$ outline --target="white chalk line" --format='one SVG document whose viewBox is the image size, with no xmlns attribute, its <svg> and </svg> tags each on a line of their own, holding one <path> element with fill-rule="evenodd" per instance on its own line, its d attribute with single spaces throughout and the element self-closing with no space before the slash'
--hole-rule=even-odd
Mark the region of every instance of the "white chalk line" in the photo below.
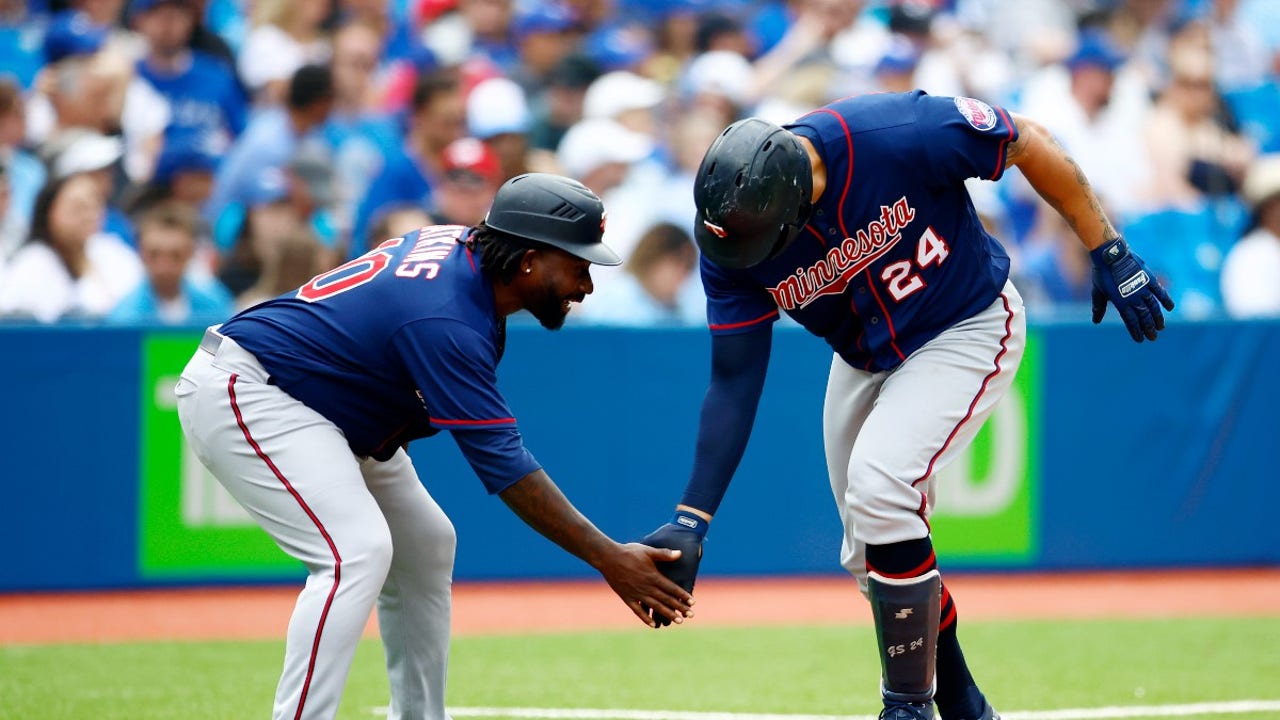
<svg viewBox="0 0 1280 720">
<path fill-rule="evenodd" d="M 452 707 L 447 710 L 455 718 L 479 718 L 531 720 L 877 720 L 875 715 L 761 714 L 755 713 L 652 710 L 489 707 Z M 1108 720 L 1134 718 L 1180 718 L 1230 714 L 1280 712 L 1280 700 L 1239 700 L 1233 701 L 1141 706 L 1120 706 L 1032 711 L 1001 712 L 1002 720 Z M 388 707 L 372 708 L 374 715 L 387 715 Z"/>
</svg>

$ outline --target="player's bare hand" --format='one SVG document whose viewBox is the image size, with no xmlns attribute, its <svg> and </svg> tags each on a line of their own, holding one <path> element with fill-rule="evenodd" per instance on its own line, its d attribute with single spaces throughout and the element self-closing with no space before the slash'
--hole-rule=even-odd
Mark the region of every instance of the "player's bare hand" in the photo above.
<svg viewBox="0 0 1280 720">
<path fill-rule="evenodd" d="M 680 550 L 651 547 L 637 543 L 616 544 L 613 552 L 609 553 L 599 565 L 599 570 L 613 590 L 642 622 L 651 627 L 658 627 L 647 608 L 677 624 L 693 616 L 692 607 L 695 601 L 690 594 L 658 570 L 656 563 L 674 561 L 680 557 Z"/>
</svg>

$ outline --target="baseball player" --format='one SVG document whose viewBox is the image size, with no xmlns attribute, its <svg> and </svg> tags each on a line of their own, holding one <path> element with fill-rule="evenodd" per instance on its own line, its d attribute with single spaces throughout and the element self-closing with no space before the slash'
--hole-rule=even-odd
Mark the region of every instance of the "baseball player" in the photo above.
<svg viewBox="0 0 1280 720">
<path fill-rule="evenodd" d="M 830 484 L 845 530 L 840 560 L 872 604 L 882 668 L 883 719 L 931 720 L 936 705 L 945 720 L 992 720 L 998 717 L 971 677 L 956 637 L 956 606 L 940 579 L 928 526 L 936 473 L 965 449 L 1008 388 L 1022 357 L 1025 335 L 1024 304 L 1009 279 L 1009 257 L 980 223 L 963 183 L 967 177 L 997 179 L 1013 164 L 1068 222 L 1089 250 L 1094 264 L 1093 320 L 1101 321 L 1108 301 L 1116 306 L 1134 340 L 1155 339 L 1173 302 L 1109 222 L 1081 171 L 1039 124 L 970 98 L 933 97 L 919 92 L 851 97 L 817 109 L 783 128 L 756 118 L 732 123 L 710 147 L 695 178 L 696 226 L 712 341 L 712 378 L 703 406 L 692 475 L 672 520 L 643 539 L 652 546 L 684 549 L 682 559 L 662 567 L 685 588 L 692 590 L 706 531 L 746 447 L 768 365 L 772 324 L 783 311 L 834 349 L 822 418 Z"/>
<path fill-rule="evenodd" d="M 310 571 L 289 623 L 283 672 L 277 688 L 273 718 L 333 718 L 360 634 L 376 602 L 390 681 L 392 718 L 443 720 L 455 538 L 453 525 L 419 480 L 404 445 L 448 429 L 481 481 L 530 526 L 594 567 L 638 617 L 653 626 L 647 607 L 660 608 L 657 616 L 677 622 L 690 615 L 691 596 L 660 573 L 653 563 L 677 558 L 680 552 L 611 541 L 575 509 L 523 445 L 516 421 L 496 386 L 496 367 L 503 353 L 506 315 L 526 309 L 548 329 L 560 328 L 571 305 L 593 291 L 590 264 L 619 264 L 619 258 L 601 240 L 605 217 L 600 199 L 577 181 L 553 175 L 526 173 L 501 186 L 485 221 L 474 227 L 429 226 L 385 242 L 351 262 L 316 277 L 296 291 L 251 308 L 207 332 L 176 387 L 180 422 L 198 457 L 282 548 Z"/>
</svg>

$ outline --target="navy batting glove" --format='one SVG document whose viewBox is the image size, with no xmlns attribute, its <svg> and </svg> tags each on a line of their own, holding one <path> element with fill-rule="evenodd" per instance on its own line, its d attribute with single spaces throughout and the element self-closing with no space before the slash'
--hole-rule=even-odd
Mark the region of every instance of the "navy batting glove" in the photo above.
<svg viewBox="0 0 1280 720">
<path fill-rule="evenodd" d="M 661 526 L 641 539 L 640 543 L 658 548 L 676 549 L 681 551 L 681 556 L 673 561 L 656 563 L 657 568 L 667 577 L 688 592 L 692 593 L 702 553 L 702 545 L 710 522 L 698 515 L 677 509 L 671 521 Z M 671 621 L 662 614 L 651 612 L 651 616 L 659 627 L 669 625 Z"/>
<path fill-rule="evenodd" d="M 1106 312 L 1108 302 L 1115 305 L 1134 342 L 1142 342 L 1143 338 L 1153 341 L 1157 340 L 1157 333 L 1166 327 L 1161 307 L 1169 311 L 1174 310 L 1174 302 L 1158 281 L 1147 269 L 1142 259 L 1131 251 L 1124 239 L 1118 237 L 1089 252 L 1093 266 L 1092 319 L 1094 324 L 1100 323 Z"/>
</svg>

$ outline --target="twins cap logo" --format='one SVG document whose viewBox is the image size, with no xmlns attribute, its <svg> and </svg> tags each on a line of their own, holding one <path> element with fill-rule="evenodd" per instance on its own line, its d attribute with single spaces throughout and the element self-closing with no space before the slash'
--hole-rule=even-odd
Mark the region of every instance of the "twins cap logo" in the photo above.
<svg viewBox="0 0 1280 720">
<path fill-rule="evenodd" d="M 954 103 L 958 110 L 973 127 L 979 130 L 989 130 L 996 126 L 997 116 L 991 106 L 979 100 L 966 97 L 954 97 Z"/>
<path fill-rule="evenodd" d="M 709 221 L 704 219 L 703 223 L 706 228 L 718 238 L 727 238 L 727 233 L 724 228 Z"/>
<path fill-rule="evenodd" d="M 602 212 L 600 224 L 600 231 L 601 235 L 605 234 L 607 217 L 607 212 Z"/>
</svg>

